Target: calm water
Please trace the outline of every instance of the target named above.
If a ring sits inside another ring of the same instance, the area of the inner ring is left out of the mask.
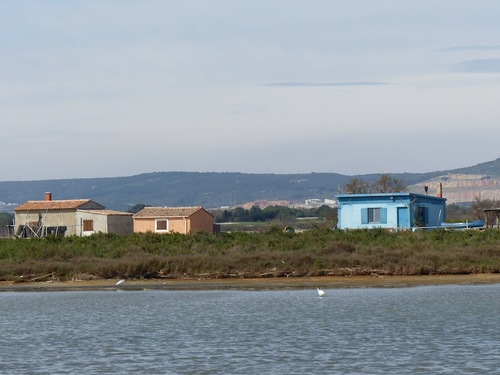
[[[500,372],[500,284],[485,286],[443,286],[385,289],[326,289],[327,297],[319,299],[315,290],[283,291],[137,291],[0,293],[0,374],[260,374],[491,374]]]

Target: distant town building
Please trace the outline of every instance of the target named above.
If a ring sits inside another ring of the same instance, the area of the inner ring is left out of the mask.
[[[0,212],[5,212],[10,213],[14,211],[14,208],[18,206],[18,204],[16,203],[4,202],[0,201]]]
[[[305,202],[304,207],[307,208],[317,208],[322,206],[326,206],[333,207],[331,208],[337,207],[337,201],[333,199],[322,199],[315,198],[311,199],[306,199]]]

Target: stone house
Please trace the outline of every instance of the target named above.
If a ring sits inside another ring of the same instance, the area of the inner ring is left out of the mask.
[[[89,199],[59,200],[52,200],[52,193],[46,193],[45,200],[35,201],[29,201],[20,205],[14,209],[14,224],[15,234],[21,237],[44,237],[48,235],[79,236],[89,235],[100,232],[106,233],[129,234],[133,232],[133,223],[132,214],[120,211],[106,210],[105,207]]]

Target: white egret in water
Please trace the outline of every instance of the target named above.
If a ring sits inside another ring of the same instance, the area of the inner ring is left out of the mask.
[[[324,297],[326,294],[324,291],[318,288],[317,289],[317,290],[319,297]]]
[[[118,285],[119,285],[125,282],[125,281],[126,280],[122,279],[120,280],[115,284]]]

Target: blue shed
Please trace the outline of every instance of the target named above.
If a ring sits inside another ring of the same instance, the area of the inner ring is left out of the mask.
[[[359,194],[351,194],[339,195],[336,197],[338,202],[338,228],[345,229],[381,228],[394,229],[406,229],[422,227],[436,227],[441,225],[446,219],[446,198],[403,192],[401,193]]]

